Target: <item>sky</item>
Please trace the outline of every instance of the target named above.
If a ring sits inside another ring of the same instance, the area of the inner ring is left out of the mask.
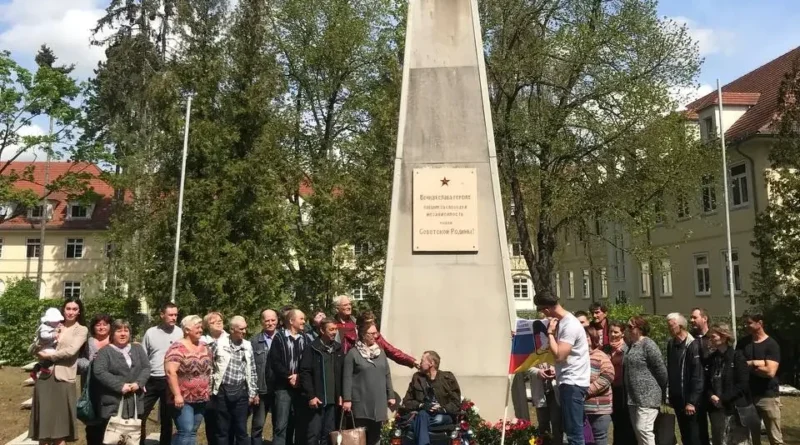
[[[701,55],[704,59],[697,89],[685,92],[691,100],[713,91],[717,77],[725,84],[800,45],[800,8],[795,7],[798,0],[660,0],[658,14],[687,25],[691,35],[698,42]],[[103,56],[103,49],[89,45],[90,32],[109,0],[0,0],[0,50],[10,50],[15,59],[24,66],[32,67],[34,55],[43,42],[51,46],[62,63],[76,65],[76,75],[84,79],[92,74],[92,70]],[[30,134],[41,134],[44,127],[37,123],[38,127],[29,129]]]

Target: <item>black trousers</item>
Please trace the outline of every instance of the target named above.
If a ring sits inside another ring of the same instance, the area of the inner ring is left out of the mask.
[[[249,397],[246,385],[238,388],[229,388],[225,385],[222,385],[217,395],[213,396],[217,419],[217,445],[250,445],[250,438],[247,431],[247,422],[249,406]]]
[[[205,426],[205,432],[207,443],[209,445],[218,445],[218,433],[219,429],[218,425],[217,402],[216,397],[212,395],[206,404],[203,414]]]
[[[159,412],[160,432],[159,445],[170,445],[172,440],[172,422],[171,407],[167,402],[169,390],[166,377],[161,377],[150,377],[145,386],[145,394],[143,398],[144,410],[142,414],[142,425],[140,445],[145,445],[146,437],[146,422],[155,405],[159,401]]]
[[[685,412],[685,408],[686,404],[681,401],[678,403],[672,403],[681,436],[681,441],[683,445],[700,445],[699,425],[698,421],[699,417],[697,413],[693,415],[687,415]]]
[[[267,415],[270,411],[273,403],[274,393],[259,393],[259,404],[254,407],[252,412],[251,427],[251,445],[264,445],[263,435],[263,431]]]
[[[636,444],[636,440],[627,403],[627,396],[623,386],[615,386],[613,389],[613,411],[611,416],[614,428],[613,441],[613,445],[627,445]]]
[[[329,405],[315,409],[308,408],[307,417],[308,421],[306,439],[305,443],[308,445],[330,445],[330,433],[336,430],[335,417],[336,419],[336,405]]]
[[[109,419],[102,419],[90,424],[85,427],[87,445],[103,445],[104,434],[109,421]]]
[[[379,445],[381,437],[382,422],[376,421],[369,419],[360,418],[356,418],[355,421],[356,427],[364,427],[366,430],[367,441],[367,445]]]
[[[699,432],[699,440],[701,445],[711,445],[710,441],[709,430],[709,421],[708,402],[701,402],[696,408],[698,413],[696,414]]]

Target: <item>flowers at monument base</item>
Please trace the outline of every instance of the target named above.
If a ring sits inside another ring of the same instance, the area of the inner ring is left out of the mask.
[[[546,434],[541,434],[536,426],[527,420],[514,418],[504,421],[500,419],[496,422],[486,421],[480,417],[478,408],[473,401],[462,397],[461,414],[456,420],[461,445],[495,445],[500,444],[502,434],[505,429],[505,445],[552,445],[552,439]],[[399,413],[384,425],[382,432],[382,443],[389,444],[396,428],[395,424],[400,417]]]

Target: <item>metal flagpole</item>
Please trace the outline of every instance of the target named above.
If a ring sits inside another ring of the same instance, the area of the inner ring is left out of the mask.
[[[176,300],[176,284],[178,268],[181,232],[182,212],[184,192],[189,133],[191,107],[193,95],[190,93],[188,96],[185,121],[184,143],[183,146],[181,172],[179,193],[178,211],[175,244],[173,270],[171,292],[171,302],[174,304]]]
[[[508,416],[509,398],[510,398],[511,384],[514,375],[509,375],[507,384],[505,402],[505,406],[502,424],[501,436],[501,440],[500,445],[505,445],[506,428],[506,424]]]
[[[725,210],[727,253],[728,275],[730,294],[731,322],[733,331],[734,343],[738,337],[737,332],[735,294],[736,291],[732,249],[730,214],[730,209],[728,173],[726,147],[723,120],[723,97],[719,79],[717,79],[717,87],[719,107],[719,131],[721,144],[723,171],[723,175]]]

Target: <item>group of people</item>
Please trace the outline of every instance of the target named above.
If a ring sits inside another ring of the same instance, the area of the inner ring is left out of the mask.
[[[670,337],[667,343],[665,361],[658,345],[648,337],[650,326],[645,318],[636,315],[626,322],[609,321],[607,306],[593,302],[588,313],[580,311],[573,314],[565,310],[551,294],[543,292],[535,297],[536,308],[549,318],[548,331],[549,347],[555,358],[555,367],[545,363],[531,370],[532,393],[540,428],[551,433],[559,445],[565,433],[569,445],[608,444],[609,425],[614,425],[613,444],[655,445],[655,425],[662,406],[667,404],[673,408],[683,445],[761,445],[761,421],[766,427],[770,445],[781,445],[779,385],[776,376],[780,361],[780,346],[764,331],[764,318],[752,312],[744,317],[749,336],[741,340],[734,349],[735,339],[727,324],[709,325],[709,314],[702,308],[694,308],[689,321],[678,312],[666,315]],[[591,435],[585,433],[584,422],[588,423]]]
[[[367,445],[379,444],[382,425],[388,418],[388,408],[400,406],[413,415],[411,425],[419,444],[428,445],[428,427],[444,422],[453,422],[461,401],[460,387],[453,373],[439,370],[440,356],[434,351],[425,351],[419,361],[388,343],[379,333],[373,312],[364,312],[356,319],[348,296],[335,298],[336,315],[331,318],[317,311],[308,325],[303,312],[291,306],[261,312],[261,331],[247,339],[247,322],[242,316],[232,316],[226,333],[222,314],[213,311],[205,316],[187,315],[178,323],[178,308],[169,302],[160,308],[160,323],[146,330],[141,343],[133,342],[130,323],[102,314],[94,315],[87,328],[84,322],[84,308],[80,299],[65,299],[60,311],[63,319],[55,328],[57,340],[53,348],[34,348],[44,368],[37,371],[29,433],[31,438],[43,444],[59,445],[76,440],[76,383],[78,374],[88,389],[97,420],[86,424],[87,445],[100,445],[110,418],[121,413],[123,418],[139,417],[142,421],[141,445],[145,442],[146,420],[158,402],[160,418],[160,444],[195,445],[198,428],[204,422],[208,445],[262,445],[266,415],[272,412],[273,445],[330,444],[330,434],[347,420],[349,426],[365,428]],[[393,388],[388,360],[417,370],[401,403]]]

